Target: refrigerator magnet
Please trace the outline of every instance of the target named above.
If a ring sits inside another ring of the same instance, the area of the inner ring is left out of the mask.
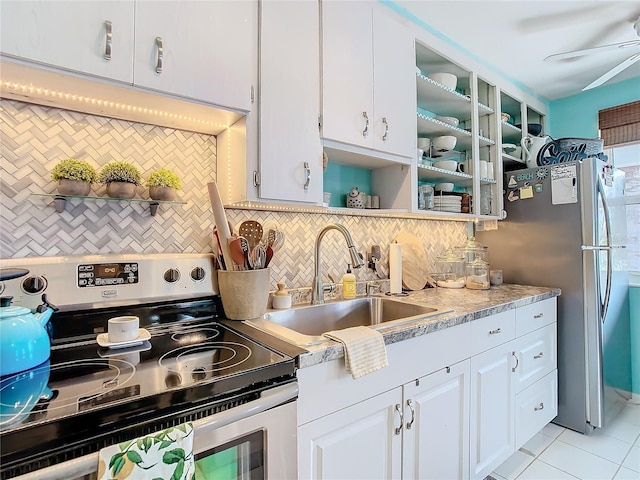
[[[537,183],[534,185],[534,189],[535,193],[542,193],[543,191],[543,183]]]
[[[518,185],[514,175],[511,175],[509,180],[508,183],[508,187],[511,188],[516,188]]]
[[[513,202],[519,200],[519,197],[515,190],[510,190],[507,196],[507,199],[511,202]]]
[[[526,199],[533,198],[534,195],[532,186],[527,182],[524,186],[520,188],[520,198],[522,199]]]

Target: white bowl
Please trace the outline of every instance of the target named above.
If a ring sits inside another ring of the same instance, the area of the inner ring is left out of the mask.
[[[458,162],[454,160],[442,160],[434,163],[433,162],[433,167],[442,169],[450,171],[456,171],[458,167]]]
[[[448,73],[433,73],[428,75],[428,77],[450,89],[455,90],[457,83],[457,78],[455,75]]]
[[[435,190],[437,191],[448,192],[452,192],[454,188],[454,183],[449,182],[445,182],[443,183],[439,183],[435,185]]]
[[[435,117],[435,119],[445,123],[453,126],[456,127],[459,125],[459,119],[458,119],[454,117],[438,116],[439,117]]]
[[[457,141],[457,138],[454,136],[449,135],[437,137],[433,139],[433,146],[435,151],[440,152],[449,151],[454,149]]]
[[[417,151],[417,160],[420,161],[421,161],[422,157],[423,157],[424,151],[422,148],[418,148]]]
[[[429,138],[418,138],[417,140],[417,144],[418,148],[425,150],[423,151],[428,153],[431,146],[431,139]]]

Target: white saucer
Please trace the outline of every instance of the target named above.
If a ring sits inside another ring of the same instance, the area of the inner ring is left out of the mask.
[[[104,333],[97,335],[97,343],[102,347],[114,349],[121,348],[129,347],[142,344],[145,341],[149,340],[151,337],[150,333],[144,328],[140,328],[138,331],[138,337],[135,339],[123,342],[108,342],[108,333]]]

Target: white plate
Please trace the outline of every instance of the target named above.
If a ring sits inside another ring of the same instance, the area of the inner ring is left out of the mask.
[[[149,340],[151,337],[150,333],[144,328],[140,328],[138,331],[138,337],[132,340],[124,342],[108,342],[108,333],[102,333],[97,336],[97,342],[101,347],[114,349],[121,348],[129,347],[142,344],[145,341]]]

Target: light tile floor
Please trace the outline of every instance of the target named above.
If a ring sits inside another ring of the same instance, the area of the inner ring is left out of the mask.
[[[640,480],[640,404],[618,403],[607,414],[606,428],[596,430],[589,435],[583,435],[551,423],[516,452],[490,475],[498,480]]]

